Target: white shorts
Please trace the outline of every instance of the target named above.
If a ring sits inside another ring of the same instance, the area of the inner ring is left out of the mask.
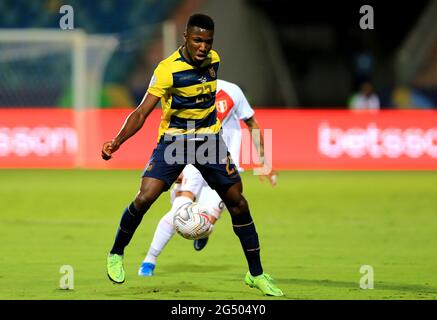
[[[175,197],[175,193],[181,191],[188,191],[194,194],[196,203],[197,202],[203,207],[208,210],[209,213],[217,219],[219,219],[222,212],[225,208],[224,203],[215,190],[211,189],[204,179],[199,171],[192,165],[187,165],[182,172],[183,177],[182,179],[182,183],[175,183],[171,191],[171,202],[172,204]]]

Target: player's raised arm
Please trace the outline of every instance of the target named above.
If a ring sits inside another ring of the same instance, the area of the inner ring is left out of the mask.
[[[158,102],[161,99],[149,93],[146,93],[143,99],[138,107],[132,112],[129,115],[126,119],[121,129],[114,139],[110,141],[104,142],[102,149],[102,157],[105,161],[111,159],[113,153],[118,150],[121,145],[128,139],[132,136],[140,129],[141,129],[146,119]]]
[[[256,118],[253,116],[243,121],[248,127],[250,131],[254,144],[258,152],[259,158],[262,165],[269,167],[269,171],[268,175],[269,181],[273,187],[277,182],[277,172],[271,169],[271,164],[265,163],[264,152],[264,141],[263,136]],[[252,134],[254,130],[258,130],[256,134]],[[261,181],[263,180],[263,176],[260,176]]]

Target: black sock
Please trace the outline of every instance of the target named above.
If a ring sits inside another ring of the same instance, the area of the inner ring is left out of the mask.
[[[257,276],[263,274],[263,269],[261,264],[260,255],[260,247],[259,242],[258,235],[256,231],[255,225],[249,213],[232,217],[232,219],[234,232],[239,238],[249,266],[249,270],[252,276]]]
[[[139,225],[141,221],[143,216],[135,207],[132,202],[124,211],[120,223],[115,239],[114,244],[110,252],[112,254],[124,255],[124,249],[129,243],[135,231]]]

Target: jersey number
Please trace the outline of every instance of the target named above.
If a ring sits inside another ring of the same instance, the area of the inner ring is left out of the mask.
[[[206,101],[206,100],[210,100],[212,98],[211,91],[212,93],[212,89],[211,85],[204,85],[206,86],[198,87],[197,86],[196,91],[199,91],[198,96],[196,99],[196,103],[202,103]]]

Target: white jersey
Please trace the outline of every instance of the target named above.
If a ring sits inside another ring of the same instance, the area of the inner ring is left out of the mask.
[[[239,86],[230,82],[218,79],[217,82],[216,101],[217,115],[222,124],[223,134],[223,138],[228,148],[234,162],[239,168],[239,163],[241,143],[242,136],[241,131],[240,120],[245,120],[250,118],[254,115],[254,111],[247,100]]]

